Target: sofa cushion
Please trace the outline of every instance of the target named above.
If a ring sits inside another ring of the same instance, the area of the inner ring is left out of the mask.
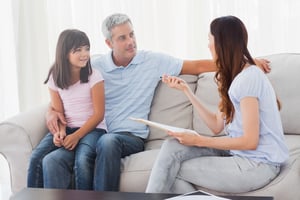
[[[214,76],[215,74],[214,72],[210,72],[208,73],[204,73],[199,75],[197,84],[197,88],[195,92],[195,94],[204,106],[208,109],[213,112],[217,112],[218,107],[217,106],[220,99],[219,96],[217,89],[217,86],[214,80]],[[210,136],[214,135],[212,131],[209,129],[203,121],[198,114],[196,110],[194,110],[193,113],[193,127],[195,131],[203,135],[207,135]]]
[[[192,129],[192,106],[190,102],[186,96],[182,92],[175,89],[172,89],[161,82],[156,89],[156,93],[155,94],[152,102],[151,111],[149,115],[149,119],[153,121],[163,123],[168,125]],[[156,128],[150,127],[150,132],[147,144],[146,145],[146,149],[152,149],[160,147],[164,139],[166,139],[168,136],[165,131],[160,130]],[[196,87],[197,76],[189,75],[181,75],[180,78],[184,79],[189,85],[194,92]]]
[[[275,89],[276,93],[282,104],[282,108],[280,112],[284,130],[285,134],[300,134],[300,125],[299,121],[295,119],[300,113],[300,108],[299,104],[300,100],[300,88],[299,90],[300,82],[300,77],[299,79],[300,71],[300,54],[284,53],[280,54],[265,56],[263,57],[271,61],[271,66],[272,70],[268,75]]]
[[[159,151],[159,149],[154,149],[133,154],[122,159],[121,169],[120,186],[120,191],[133,192],[138,192],[145,191],[150,174],[154,163]]]

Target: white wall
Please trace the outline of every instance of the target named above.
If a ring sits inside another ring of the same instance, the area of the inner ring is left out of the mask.
[[[207,45],[207,37],[210,21],[216,17],[227,15],[235,15],[243,20],[248,30],[249,36],[249,49],[253,56],[259,56],[283,52],[300,52],[300,43],[299,39],[300,31],[299,21],[300,17],[300,0],[294,0],[178,0],[72,0],[68,1],[56,0],[1,0],[0,21],[4,26],[5,31],[1,31],[0,41],[2,45],[0,53],[0,121],[12,114],[29,109],[39,104],[49,102],[48,89],[43,83],[54,57],[56,44],[59,33],[65,28],[77,28],[86,32],[91,40],[91,53],[104,53],[108,51],[101,32],[101,24],[104,18],[111,13],[120,12],[128,14],[132,19],[136,33],[138,48],[164,52],[185,59],[211,58]],[[4,58],[8,61],[3,63]]]

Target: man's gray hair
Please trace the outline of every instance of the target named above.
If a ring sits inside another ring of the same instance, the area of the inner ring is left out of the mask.
[[[127,15],[119,13],[115,13],[117,14],[113,14],[107,17],[106,18],[103,22],[102,25],[102,32],[105,38],[110,40],[112,39],[112,35],[111,31],[114,27],[119,25],[121,24],[130,23],[132,25],[130,18]]]

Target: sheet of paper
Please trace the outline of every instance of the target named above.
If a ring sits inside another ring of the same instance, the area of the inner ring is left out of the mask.
[[[175,197],[165,199],[167,200],[231,200],[229,199],[217,196],[214,195],[204,191],[200,190],[196,191],[195,191],[188,193],[177,196]]]
[[[197,195],[190,195],[188,196],[181,196],[165,199],[168,200],[224,200],[222,199],[226,200],[224,198],[220,198],[215,196]]]
[[[198,195],[190,195],[188,196],[179,196],[166,199],[167,200],[229,200],[227,199],[214,196]]]
[[[142,123],[147,124],[145,125],[156,127],[156,128],[161,129],[166,131],[177,132],[185,132],[193,134],[197,134],[197,132],[193,130],[182,128],[171,126],[163,124],[156,122],[151,121],[139,118],[130,117],[129,119]]]

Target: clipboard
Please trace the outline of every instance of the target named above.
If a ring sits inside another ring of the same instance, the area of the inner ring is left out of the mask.
[[[195,131],[190,129],[181,128],[173,126],[163,124],[140,118],[129,117],[129,119],[130,119],[137,122],[145,124],[149,126],[151,126],[157,128],[161,130],[175,132],[183,132],[193,134],[199,134]]]

